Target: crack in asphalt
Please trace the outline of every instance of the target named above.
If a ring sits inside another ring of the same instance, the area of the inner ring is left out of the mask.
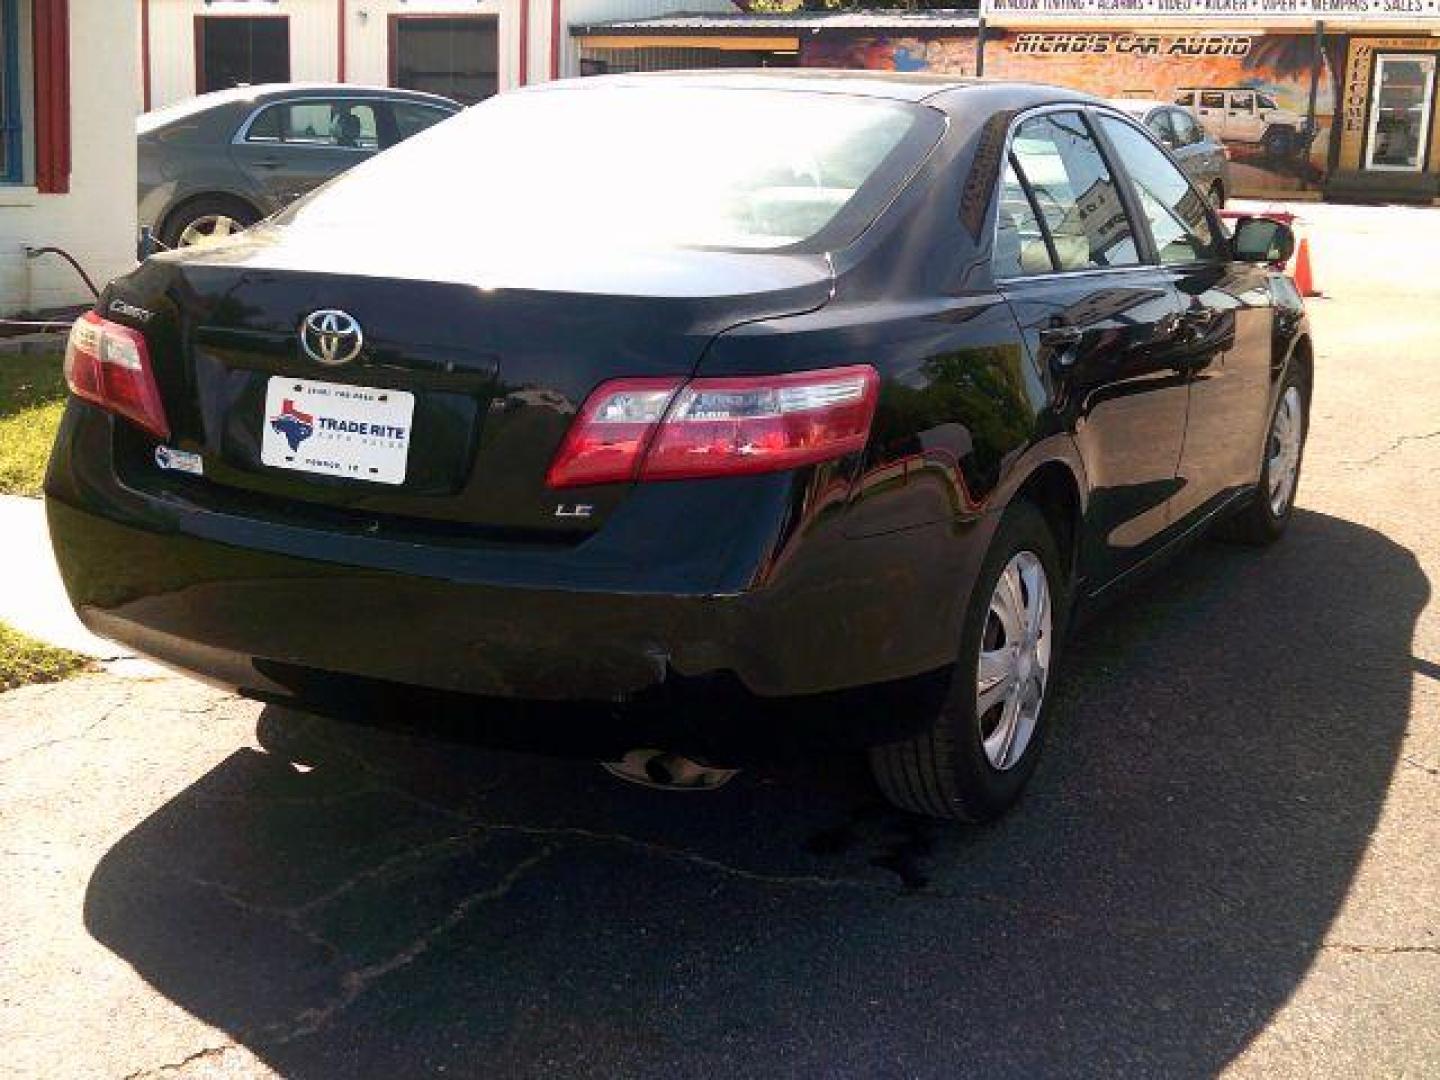
[[[339,960],[344,959],[344,953],[336,944],[303,923],[299,917],[297,909],[255,902],[247,899],[231,886],[219,880],[176,870],[143,858],[144,865],[153,872],[214,893],[239,910],[258,917],[278,919],[285,927],[324,952],[332,959]]]
[[[1403,764],[1432,776],[1440,777],[1440,768],[1428,765],[1407,755],[1402,755],[1401,760]]]
[[[130,704],[131,693],[127,690],[120,701],[110,704],[97,719],[93,720],[79,732],[46,740],[24,748],[10,755],[0,759],[0,767],[13,763],[37,751],[76,741],[84,741],[108,721],[117,713]]]
[[[1407,443],[1427,440],[1433,438],[1440,437],[1440,430],[1417,434],[1400,436],[1389,445],[1372,456],[1365,459],[1355,459],[1345,460],[1342,464],[1353,466],[1364,466],[1373,464],[1399,449]]]
[[[632,837],[622,833],[606,832],[571,826],[533,826],[516,823],[487,822],[477,827],[496,832],[550,839],[576,839],[621,845],[642,851],[647,854],[683,861],[727,876],[750,882],[772,885],[829,888],[849,888],[892,895],[898,891],[889,885],[855,878],[818,875],[773,874],[745,869],[690,851]]]
[[[478,906],[504,897],[535,867],[553,854],[555,848],[547,846],[517,864],[497,883],[462,899],[447,916],[431,926],[408,946],[382,961],[346,971],[341,978],[341,992],[328,1002],[300,1011],[288,1029],[276,1032],[273,1025],[258,1034],[280,1045],[316,1033],[329,1025],[334,1018],[347,1009],[377,981],[413,963],[428,952],[444,935],[457,926]]]
[[[1366,955],[1387,956],[1413,954],[1440,956],[1440,944],[1406,945],[1377,945],[1341,942],[1324,942],[1321,947],[1323,950],[1355,955]]]
[[[198,1061],[221,1056],[237,1048],[235,1042],[228,1042],[217,1046],[207,1047],[192,1053],[178,1061],[140,1069],[127,1074],[122,1080],[142,1080],[146,1078],[159,1076],[166,1073],[179,1071]]]

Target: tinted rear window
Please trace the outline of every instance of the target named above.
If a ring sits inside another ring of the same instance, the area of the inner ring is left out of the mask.
[[[943,133],[942,114],[923,106],[839,94],[668,87],[568,89],[506,95],[489,101],[352,171],[282,215],[277,224],[298,230],[347,230],[407,237],[436,236],[458,245],[594,241],[647,248],[708,247],[737,250],[801,250],[842,245],[861,233]]]

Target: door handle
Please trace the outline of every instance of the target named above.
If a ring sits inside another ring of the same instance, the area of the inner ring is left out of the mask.
[[[1040,343],[1045,346],[1055,348],[1067,348],[1077,344],[1081,341],[1084,332],[1080,327],[1069,325],[1061,325],[1042,329],[1039,334]]]
[[[254,163],[257,167],[271,169],[280,167],[283,163],[279,158],[268,157],[268,158],[257,159]]]
[[[1041,346],[1049,352],[1048,362],[1052,373],[1058,377],[1066,375],[1078,359],[1076,346],[1081,342],[1084,332],[1079,326],[1060,324],[1041,329],[1038,336]]]

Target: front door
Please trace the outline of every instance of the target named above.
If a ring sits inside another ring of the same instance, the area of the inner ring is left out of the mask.
[[[1050,383],[1056,420],[1074,433],[1092,491],[1086,523],[1082,571],[1093,587],[1102,586],[1155,550],[1165,532],[1185,430],[1187,391],[1183,366],[1177,355],[1180,319],[1178,295],[1161,268],[1145,264],[1136,231],[1086,118],[1069,111],[1045,114],[1023,122],[1016,132],[1002,194],[995,271],[1037,365]]]
[[[1435,54],[1392,54],[1377,54],[1373,78],[1365,164],[1368,169],[1386,171],[1419,172],[1424,168],[1431,124],[1437,59]]]
[[[1270,299],[1264,270],[1230,260],[1224,236],[1204,196],[1139,129],[1119,117],[1106,116],[1099,122],[1132,185],[1141,215],[1145,218],[1159,262],[1174,285],[1180,301],[1180,332],[1170,357],[1189,382],[1189,404],[1184,443],[1169,511],[1171,524],[1180,528],[1220,507],[1256,481],[1263,439],[1267,430],[1272,351]]]

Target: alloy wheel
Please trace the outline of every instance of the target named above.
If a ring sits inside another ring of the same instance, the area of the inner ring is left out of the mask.
[[[991,766],[1000,772],[1012,768],[1023,756],[1035,732],[1047,687],[1052,649],[1052,600],[1044,564],[1034,552],[1023,550],[1012,556],[999,578],[990,602],[978,659],[976,709],[984,751]]]
[[[236,233],[243,231],[244,226],[234,218],[223,214],[212,214],[202,216],[194,220],[184,229],[179,238],[177,247],[201,246],[223,240]]]
[[[1295,491],[1301,452],[1304,420],[1301,396],[1298,388],[1292,385],[1287,388],[1277,407],[1268,442],[1267,458],[1268,494],[1271,512],[1277,517],[1283,516]]]

